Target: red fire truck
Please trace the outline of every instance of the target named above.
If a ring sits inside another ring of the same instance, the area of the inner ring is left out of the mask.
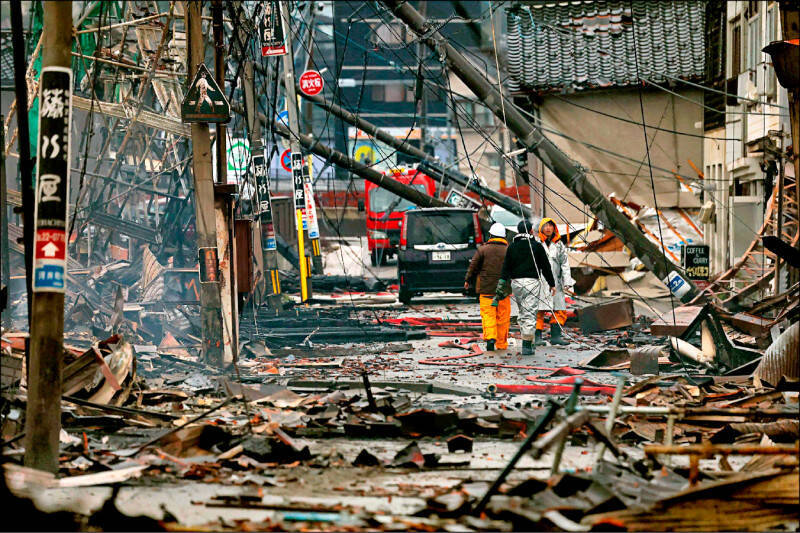
[[[365,203],[367,236],[371,262],[373,266],[385,264],[387,258],[396,254],[399,244],[403,214],[407,210],[417,208],[414,204],[370,182],[365,182]],[[393,169],[385,174],[402,183],[415,188],[431,196],[435,196],[435,181],[430,177],[415,169]]]

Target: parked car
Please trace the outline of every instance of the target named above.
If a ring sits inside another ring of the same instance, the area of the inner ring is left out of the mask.
[[[430,291],[463,292],[464,279],[470,262],[483,238],[475,210],[460,208],[423,208],[404,212],[398,257],[399,300],[407,305],[413,296]]]

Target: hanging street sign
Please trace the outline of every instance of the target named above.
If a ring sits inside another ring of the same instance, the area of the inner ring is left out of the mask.
[[[452,189],[448,194],[445,202],[455,207],[466,208],[473,208],[478,209],[482,206],[480,202],[470,197],[462,192],[455,189]]]
[[[297,152],[291,152],[291,161],[293,180],[293,184],[295,209],[303,210],[305,207],[305,199],[304,186],[303,171],[304,161],[301,153]]]
[[[261,20],[259,31],[262,49],[262,57],[271,56],[280,56],[287,53],[284,34],[277,1],[272,0],[264,3],[265,9],[265,13]]]
[[[181,117],[183,123],[226,123],[230,120],[231,114],[229,102],[206,66],[201,63],[198,68],[181,105]]]
[[[309,96],[314,96],[318,94],[322,91],[324,84],[323,79],[319,72],[312,70],[308,70],[301,75],[299,81],[300,90],[305,94]]]
[[[69,180],[70,171],[69,160],[71,136],[70,130],[72,83],[72,71],[67,67],[49,66],[42,69],[38,95],[40,104],[37,151],[36,200],[34,210],[34,254],[32,292],[65,292],[67,243],[66,235]]]
[[[292,164],[291,151],[288,149],[281,154],[280,161],[282,168],[288,172],[292,172]]]

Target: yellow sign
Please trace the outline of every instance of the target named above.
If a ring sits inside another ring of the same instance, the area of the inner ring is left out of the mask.
[[[375,163],[375,151],[371,145],[366,144],[359,147],[355,152],[354,156],[356,161],[367,165],[371,165]]]

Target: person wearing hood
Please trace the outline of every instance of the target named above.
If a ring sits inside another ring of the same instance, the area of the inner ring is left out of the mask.
[[[491,305],[495,294],[508,244],[505,238],[506,232],[505,228],[501,223],[495,222],[489,229],[490,239],[479,247],[471,261],[466,275],[464,288],[468,289],[470,285],[476,284],[476,292],[479,296],[480,309],[483,333],[487,351],[508,349],[508,337],[510,322],[510,297],[506,296],[503,300],[499,301],[497,306]]]
[[[550,218],[543,218],[539,224],[538,233],[539,239],[547,253],[555,282],[555,293],[551,294],[547,291],[542,290],[540,296],[541,300],[536,322],[535,345],[543,345],[544,341],[542,337],[544,325],[544,316],[547,311],[552,311],[550,338],[550,345],[566,345],[570,343],[562,337],[562,328],[567,316],[564,290],[573,287],[575,282],[571,276],[566,245],[562,242],[555,222]]]
[[[519,310],[518,321],[521,330],[522,342],[521,355],[534,355],[535,351],[533,343],[537,311],[540,306],[540,293],[547,290],[542,282],[546,282],[552,294],[555,290],[555,283],[547,253],[542,245],[533,234],[534,228],[528,220],[521,220],[517,227],[518,232],[505,255],[493,305],[508,296],[509,290],[513,294]]]

